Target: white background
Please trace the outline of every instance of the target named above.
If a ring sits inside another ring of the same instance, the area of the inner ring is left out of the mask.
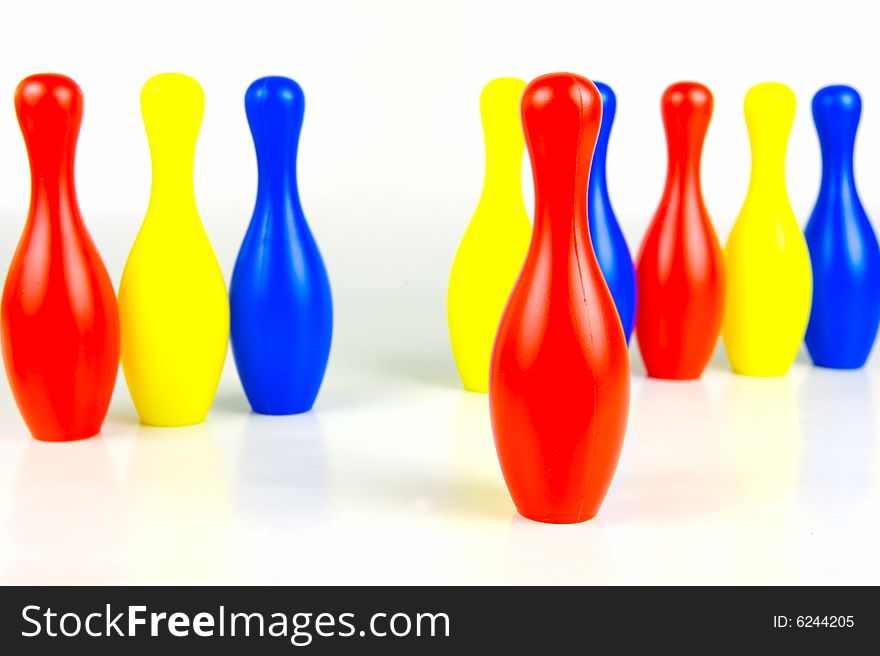
[[[598,519],[578,526],[545,526],[518,519],[497,469],[485,397],[460,392],[446,332],[445,291],[451,258],[478,199],[484,170],[478,94],[489,78],[571,70],[611,84],[619,98],[608,163],[611,197],[634,252],[661,195],[666,153],[658,102],[665,86],[681,79],[701,80],[715,93],[715,109],[703,156],[705,200],[723,242],[745,194],[750,161],[741,100],[751,84],[772,79],[792,85],[799,103],[788,156],[789,191],[796,213],[805,223],[817,193],[821,161],[808,107],[813,93],[825,84],[851,83],[862,93],[865,111],[856,152],[856,174],[868,213],[880,217],[880,99],[875,11],[871,2],[595,2],[190,2],[155,0],[150,3],[81,2],[5,3],[0,12],[0,124],[0,268],[6,269],[27,212],[29,189],[26,156],[11,102],[16,83],[31,72],[64,72],[81,84],[86,110],[76,164],[81,209],[116,284],[146,207],[150,181],[149,154],[139,112],[139,89],[150,75],[171,70],[189,73],[206,89],[206,111],[196,159],[196,187],[201,213],[227,277],[253,208],[257,172],[242,99],[250,81],[276,73],[300,81],[308,101],[299,159],[303,204],[330,271],[336,309],[334,346],[324,388],[313,413],[286,419],[250,415],[230,357],[213,412],[202,426],[168,430],[140,428],[121,376],[103,437],[69,445],[40,444],[29,438],[5,384],[0,385],[0,581],[20,583],[880,583],[878,377],[876,363],[856,374],[815,370],[802,358],[789,376],[771,381],[731,376],[722,350],[701,382],[647,382],[635,352],[631,424],[617,477]]]

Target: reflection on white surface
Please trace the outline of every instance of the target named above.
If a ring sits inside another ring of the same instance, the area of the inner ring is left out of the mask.
[[[670,381],[638,377],[634,379],[629,427],[618,474],[611,488],[605,510],[616,519],[627,520],[637,517],[660,523],[683,521],[706,514],[716,495],[717,479],[716,453],[718,448],[716,424],[708,386],[706,380]],[[688,463],[697,461],[703,466],[697,471],[688,470]],[[644,509],[651,509],[652,520],[644,515]],[[688,454],[687,460],[680,460],[679,454]]]
[[[797,568],[791,563],[792,549],[791,540],[802,534],[802,518],[795,507],[797,479],[800,470],[803,444],[798,400],[796,396],[796,382],[808,369],[797,364],[789,375],[775,378],[756,378],[734,375],[728,377],[719,401],[719,408],[722,415],[722,445],[725,460],[733,478],[733,491],[739,503],[730,511],[733,530],[750,534],[752,539],[733,539],[729,544],[727,554],[729,573],[736,582],[747,583],[755,579],[783,583],[798,583]]]
[[[740,377],[712,367],[700,381],[678,382],[633,378],[631,420],[619,471],[597,519],[575,526],[544,526],[517,517],[501,477],[492,441],[487,396],[407,378],[405,369],[391,371],[386,378],[343,371],[343,386],[327,388],[328,405],[296,417],[263,417],[249,412],[234,378],[226,376],[214,411],[203,425],[176,429],[139,427],[124,392],[119,394],[102,437],[70,444],[41,444],[26,437],[8,405],[3,410],[8,430],[0,435],[0,576],[5,583],[784,583],[880,582],[877,560],[880,495],[874,372],[829,372],[798,364],[788,377],[765,380]],[[361,385],[370,403],[356,403]]]
[[[801,414],[801,430],[804,436],[804,450],[798,478],[798,502],[809,517],[836,529],[845,529],[854,517],[873,512],[872,498],[877,492],[877,437],[876,406],[871,375],[867,371],[843,372],[817,369],[802,380],[797,390],[799,406],[811,409]],[[838,395],[846,397],[849,408],[859,411],[845,412],[837,404]],[[829,387],[837,390],[835,394],[828,394]]]
[[[326,440],[319,416],[314,412],[292,417],[269,417],[250,413],[240,418],[238,429],[239,437],[232,476],[235,490],[234,504],[237,517],[237,531],[234,538],[237,566],[232,570],[239,572],[247,581],[272,582],[277,578],[297,580],[307,575],[316,560],[322,557],[316,538],[324,529],[330,509],[328,490]]]
[[[125,505],[119,498],[120,488],[114,480],[111,460],[103,439],[93,439],[64,444],[49,444],[37,442],[28,437],[13,467],[4,471],[4,495],[9,497],[0,538],[4,543],[1,577],[4,583],[45,585],[61,582],[76,584],[107,584],[118,580],[122,564],[116,546],[124,529]]]
[[[517,517],[499,470],[491,433],[487,396],[464,392],[443,378],[434,382],[421,376],[421,366],[399,366],[377,372],[366,362],[363,369],[336,370],[314,412],[292,417],[264,417],[250,412],[231,369],[206,424],[165,430],[140,426],[122,387],[101,437],[70,444],[41,444],[27,437],[7,395],[0,404],[5,432],[0,433],[0,576],[5,583],[785,583],[880,582],[876,554],[880,545],[876,389],[873,370],[842,373],[797,364],[789,377],[751,380],[714,367],[699,381],[675,382],[634,377],[630,423],[618,473],[598,518],[576,526],[544,526]]]
[[[209,422],[193,426],[167,429],[138,426],[135,430],[129,458],[122,475],[128,480],[128,550],[138,565],[127,573],[132,581],[144,584],[160,581],[176,580],[185,583],[208,583],[217,575],[223,582],[228,569],[228,535],[231,528],[231,486],[230,465],[223,456]]]
[[[798,475],[802,445],[801,428],[794,378],[802,370],[798,369],[788,376],[769,378],[756,378],[734,375],[728,377],[719,401],[720,425],[722,429],[721,441],[724,457],[739,487],[740,495],[745,502],[766,508],[768,502],[781,503],[791,502]]]
[[[843,372],[816,368],[798,385],[798,396],[801,409],[810,408],[801,414],[804,449],[798,481],[797,513],[803,520],[805,539],[812,548],[799,560],[800,567],[810,567],[812,563],[823,562],[830,578],[876,584],[878,543],[876,526],[880,504],[880,467],[878,462],[877,387],[873,371]]]

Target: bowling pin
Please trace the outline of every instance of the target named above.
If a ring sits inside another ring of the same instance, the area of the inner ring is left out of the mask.
[[[717,345],[723,317],[725,298],[724,262],[721,247],[704,204],[701,188],[700,165],[703,145],[713,110],[713,98],[708,88],[695,82],[679,82],[668,87],[662,96],[661,107],[667,142],[668,158],[667,178],[662,198],[644,239],[638,259],[638,281],[641,297],[636,329],[640,350],[649,376],[668,379],[693,379],[701,376]]]
[[[523,517],[549,523],[572,523],[588,520],[598,512],[616,468],[627,422],[630,389],[629,356],[623,329],[591,244],[586,198],[591,162],[601,120],[601,98],[598,90],[588,79],[568,72],[542,76],[529,83],[522,98],[522,120],[532,168],[535,192],[535,223],[527,257],[501,320],[492,358],[489,395],[491,418],[499,462],[512,499]]]
[[[297,152],[305,105],[304,93],[295,81],[282,77],[267,77],[255,81],[246,92],[245,107],[257,155],[259,181],[255,209],[236,262],[230,287],[231,340],[234,359],[246,394],[254,412],[279,415],[305,412],[312,407],[324,376],[331,344],[332,322],[331,292],[324,264],[303,212],[297,187],[296,168]]]
[[[871,351],[880,321],[880,249],[873,229],[863,207],[856,188],[853,163],[855,139],[861,112],[861,99],[856,90],[846,86],[830,86],[820,90],[813,98],[812,111],[821,146],[823,165],[821,185],[817,202],[805,230],[805,235],[811,258],[813,277],[812,307],[804,341],[814,363],[819,366],[843,369],[855,369],[864,365]]]
[[[5,367],[15,401],[34,439],[58,442],[90,437],[100,432],[110,401],[118,370],[119,354],[119,319],[114,289],[100,256],[84,224],[77,201],[74,179],[74,162],[83,109],[83,95],[76,82],[62,75],[47,74],[30,76],[21,82],[15,91],[15,108],[28,154],[31,177],[30,207],[25,227],[9,269],[2,295],[2,347]]]
[[[454,358],[465,389],[476,392],[487,392],[492,348],[501,315],[524,259],[528,246],[531,227],[522,196],[522,160],[524,144],[519,109],[525,82],[512,78],[499,78],[488,83],[482,91],[480,105],[485,140],[486,160],[485,177],[481,198],[456,253],[449,280],[447,303],[449,332]]]
[[[609,86],[600,82],[596,82],[602,101],[602,118],[597,142],[593,158],[588,190],[588,210],[590,234],[597,259],[619,315],[627,342],[629,342],[634,326],[636,310],[636,274],[630,252],[613,210],[607,186],[606,163],[609,138],[616,111],[616,96]]]
[[[204,110],[204,95],[199,83],[186,75],[171,73],[151,77],[141,91],[141,108],[150,147],[152,163],[152,188],[147,212],[124,269],[118,296],[122,331],[122,366],[132,398],[143,423],[158,426],[183,426],[203,421],[215,395],[226,353],[229,328],[229,307],[222,272],[201,222],[196,205],[193,182],[195,146]]]
[[[795,114],[795,96],[789,87],[778,83],[762,83],[751,88],[744,99],[745,116],[751,144],[752,168],[746,199],[729,237],[725,250],[727,281],[727,301],[722,336],[733,371],[745,375],[766,377],[784,375],[795,359],[805,331],[810,311],[812,288],[811,267],[808,250],[788,198],[785,179],[785,159],[787,142]]]

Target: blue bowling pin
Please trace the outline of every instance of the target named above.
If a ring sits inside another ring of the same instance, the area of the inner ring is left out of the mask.
[[[861,98],[855,90],[846,86],[829,86],[818,91],[812,102],[813,115],[821,146],[823,167],[820,190],[816,204],[805,230],[813,271],[813,303],[805,340],[814,365],[840,369],[855,369],[864,365],[870,353],[880,322],[880,246],[856,190],[853,160],[855,139],[861,112]]]
[[[231,339],[234,358],[247,397],[255,413],[279,415],[306,412],[312,407],[322,382],[330,351],[332,328],[332,304],[330,287],[323,260],[304,216],[297,187],[296,164],[299,137],[304,113],[304,93],[295,81],[281,77],[266,77],[256,81],[246,90],[245,105],[258,161],[258,187],[255,209],[236,262],[230,287]]]
[[[634,328],[636,305],[636,273],[628,247],[612,208],[607,186],[606,165],[608,142],[616,110],[616,96],[609,86],[600,82],[594,82],[602,98],[602,115],[600,129],[594,153],[588,189],[588,215],[591,238],[597,259],[612,296],[628,343]]]

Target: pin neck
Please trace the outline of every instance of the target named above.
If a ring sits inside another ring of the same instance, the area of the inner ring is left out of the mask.
[[[297,185],[295,161],[281,171],[275,167],[264,165],[258,165],[258,178],[257,201],[258,205],[271,207],[277,210],[266,215],[277,220],[287,220],[292,219],[294,227],[298,226],[304,219]]]
[[[260,133],[255,139],[258,173],[257,203],[262,206],[276,209],[268,215],[279,220],[292,218],[295,226],[303,220],[302,208],[299,195],[297,177],[298,129],[292,134],[286,130],[286,124],[280,124],[274,133]]]
[[[701,152],[698,148],[690,152],[682,153],[678,151],[669,153],[667,167],[667,177],[665,193],[667,197],[676,193],[687,195],[702,195],[700,170]]]
[[[757,152],[752,148],[752,162],[749,186],[749,195],[758,194],[773,196],[781,196],[787,201],[787,194],[785,174],[785,150],[778,152]]]
[[[747,95],[746,106],[746,121],[750,139],[751,169],[748,197],[761,197],[770,202],[789,204],[785,173],[788,141],[794,113],[793,106],[790,112],[778,115],[771,113],[759,116],[756,108],[751,106]]]
[[[827,187],[843,187],[851,190],[855,190],[854,171],[854,140],[848,143],[822,144],[822,179],[821,186],[823,190]]]
[[[553,183],[545,186],[536,178],[535,191],[535,218],[534,231],[538,242],[549,246],[553,252],[583,257],[586,253],[593,253],[587,217],[586,189],[582,186]]]
[[[259,186],[267,192],[274,190],[281,190],[288,192],[296,193],[297,189],[297,178],[296,165],[295,161],[285,161],[282,166],[275,164],[269,165],[261,161],[258,164]]]
[[[664,117],[667,146],[667,174],[666,195],[676,194],[701,195],[701,179],[700,175],[702,152],[705,136],[708,129],[708,115],[695,115],[679,112],[668,111]]]
[[[72,149],[65,149],[55,157],[37,156],[31,155],[31,184],[30,217],[46,217],[53,224],[69,221],[79,213],[74,180],[74,158]]]
[[[510,198],[510,194],[519,191],[521,196],[522,174],[522,147],[517,149],[494,147],[487,143],[486,152],[486,164],[482,195],[483,200],[502,200]]]
[[[195,145],[175,144],[164,144],[152,147],[152,178],[150,204],[153,209],[162,209],[167,204],[173,207],[176,214],[183,210],[195,210],[196,206],[194,186],[194,165]],[[153,213],[153,217],[167,216],[165,212]]]
[[[587,196],[592,158],[592,150],[588,154],[571,152],[572,159],[567,162],[561,160],[567,153],[542,153],[537,156],[533,153],[532,164],[535,195],[535,233],[551,238],[554,248],[570,248],[572,239],[586,240],[586,244],[578,247],[581,252],[591,251],[589,231],[587,223]]]
[[[608,135],[605,131],[601,131],[599,136],[594,153],[590,175],[588,190],[588,196],[592,203],[596,204],[600,204],[606,207],[610,207],[610,197],[607,185],[607,176],[606,163],[608,144]]]

